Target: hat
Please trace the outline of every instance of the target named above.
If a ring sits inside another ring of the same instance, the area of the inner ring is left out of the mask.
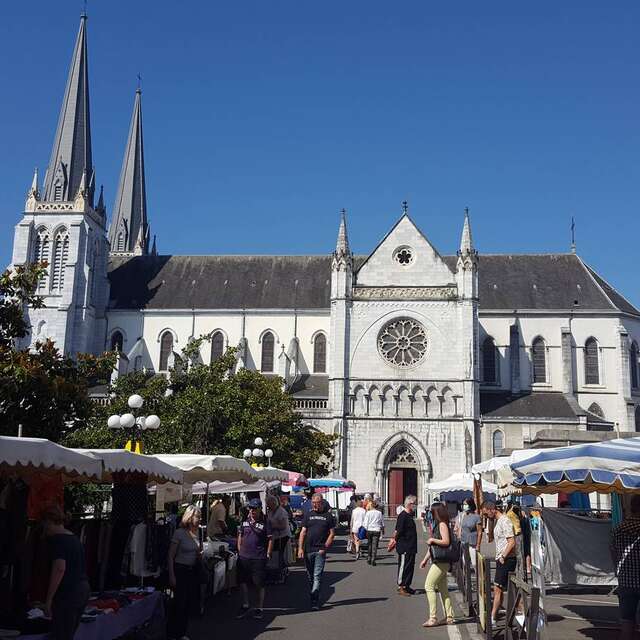
[[[261,500],[258,498],[254,498],[250,500],[249,499],[248,506],[250,508],[261,508],[262,506]]]

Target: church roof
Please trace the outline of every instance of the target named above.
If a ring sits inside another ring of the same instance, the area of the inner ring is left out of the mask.
[[[331,256],[138,256],[134,257],[112,256],[109,276],[111,283],[111,308],[120,309],[148,308],[153,309],[330,309],[330,293]],[[639,311],[573,254],[544,254],[540,255],[479,255],[479,297],[481,310],[556,310],[579,309],[617,311],[640,315]],[[443,256],[448,265],[455,270],[456,256]],[[361,256],[354,259],[354,269],[365,259]]]
[[[556,419],[577,419],[577,415],[584,415],[585,411],[578,413],[564,394],[557,392],[535,392],[523,395],[513,396],[508,392],[480,392],[480,406],[483,417],[489,419],[511,418]]]

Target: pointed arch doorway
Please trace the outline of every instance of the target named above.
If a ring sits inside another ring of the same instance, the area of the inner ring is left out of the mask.
[[[387,502],[390,515],[395,515],[398,506],[403,504],[405,497],[409,495],[418,495],[418,463],[415,455],[411,448],[405,441],[400,441],[390,450],[385,461],[385,465],[387,485]]]

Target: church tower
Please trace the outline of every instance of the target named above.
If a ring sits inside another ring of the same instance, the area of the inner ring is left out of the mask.
[[[346,211],[342,210],[336,246],[332,261],[331,276],[331,300],[330,333],[331,337],[329,365],[329,405],[332,414],[335,434],[340,436],[336,458],[337,467],[340,473],[346,473],[346,448],[348,440],[347,430],[348,396],[349,324],[350,320],[353,267],[353,258],[348,241],[346,223]]]
[[[27,196],[24,214],[15,231],[12,264],[16,266],[36,261],[48,263],[47,274],[40,283],[38,293],[44,298],[45,308],[27,310],[32,332],[21,347],[51,338],[62,352],[71,355],[81,352],[98,353],[104,348],[105,310],[108,301],[106,215],[102,190],[97,205],[94,205],[95,177],[92,158],[89,98],[87,40],[87,16],[82,14],[51,154],[42,191],[39,189],[37,169]]]
[[[118,255],[145,255],[149,254],[150,232],[147,217],[146,191],[141,101],[141,91],[139,87],[136,92],[132,117],[120,177],[109,235],[111,253]]]

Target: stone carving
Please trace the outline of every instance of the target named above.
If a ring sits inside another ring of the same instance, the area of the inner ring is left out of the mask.
[[[380,332],[378,338],[378,349],[383,358],[396,366],[403,367],[413,366],[422,360],[427,350],[427,340],[426,333],[421,324],[414,320],[406,318],[402,318],[386,324]]]
[[[353,299],[370,300],[446,300],[455,300],[457,297],[457,286],[434,287],[353,287]]]

